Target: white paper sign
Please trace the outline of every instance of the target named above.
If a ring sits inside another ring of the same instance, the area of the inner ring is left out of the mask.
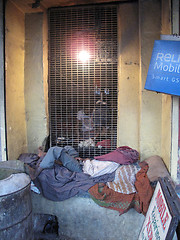
[[[163,240],[166,238],[168,231],[172,218],[169,211],[160,183],[158,182],[155,190],[149,207],[147,212],[146,217],[144,222],[139,236],[139,240]]]

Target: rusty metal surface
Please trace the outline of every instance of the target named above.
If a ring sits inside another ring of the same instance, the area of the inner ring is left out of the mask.
[[[19,170],[13,169],[15,170],[5,168],[1,168],[0,166],[0,180],[2,180],[9,177],[11,174],[21,173],[21,171]]]
[[[33,229],[32,222],[32,214],[30,214],[25,220],[19,223],[10,228],[8,228],[2,231],[0,229],[0,239],[3,240],[33,240],[34,238],[32,230]]]
[[[32,239],[32,205],[31,198],[30,185],[28,185],[28,186],[14,193],[4,196],[0,196],[0,238],[1,240],[10,239],[17,240]]]

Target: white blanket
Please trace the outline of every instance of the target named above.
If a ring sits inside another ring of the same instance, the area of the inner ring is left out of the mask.
[[[95,177],[100,176],[105,174],[114,172],[120,165],[120,164],[114,162],[108,161],[89,160],[85,160],[87,161],[84,161],[83,170],[83,172],[92,176],[93,177]]]

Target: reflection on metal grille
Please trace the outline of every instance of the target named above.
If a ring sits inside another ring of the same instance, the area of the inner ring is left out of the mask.
[[[116,5],[96,5],[92,6],[67,8],[55,8],[49,10],[49,99],[50,121],[50,136],[51,146],[57,145],[60,146],[71,145],[79,152],[81,157],[90,157],[106,153],[116,148],[117,134],[117,9]],[[82,55],[82,60],[80,57],[80,52]]]

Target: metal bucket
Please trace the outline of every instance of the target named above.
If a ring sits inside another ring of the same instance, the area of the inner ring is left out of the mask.
[[[28,175],[24,173],[18,173],[14,174],[14,169],[5,169],[0,167],[0,240],[8,240],[6,239],[15,240],[33,240],[33,235],[32,212],[32,205],[31,198],[30,183],[30,179]]]

